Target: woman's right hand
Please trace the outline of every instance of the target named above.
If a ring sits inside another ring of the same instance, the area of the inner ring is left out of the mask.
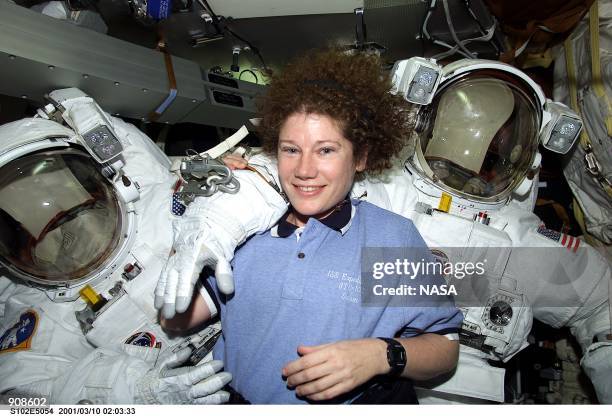
[[[230,154],[224,157],[223,156],[223,161],[226,166],[233,170],[240,169],[246,169],[246,168],[248,164],[247,160],[245,159],[241,156],[237,154]]]

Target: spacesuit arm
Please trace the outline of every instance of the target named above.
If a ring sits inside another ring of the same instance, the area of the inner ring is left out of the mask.
[[[508,263],[507,272],[517,277],[523,292],[528,293],[533,309],[533,316],[540,321],[553,327],[569,327],[581,347],[584,354],[581,365],[592,381],[600,402],[612,402],[612,391],[609,386],[612,382],[612,341],[605,339],[611,331],[610,302],[610,288],[612,276],[609,261],[596,250],[583,241],[564,234],[545,229],[535,214],[509,208],[503,212],[509,224],[505,228],[516,247]],[[594,337],[599,341],[594,343]]]
[[[597,342],[589,346],[584,354],[580,364],[592,382],[596,392],[599,402],[606,404],[612,404],[612,340],[601,342]]]
[[[596,308],[584,308],[587,316],[572,323],[571,328],[572,333],[583,343],[583,356],[580,363],[583,369],[590,379],[595,389],[599,403],[612,404],[612,308],[610,304],[612,297],[612,274],[608,266],[601,285],[596,290],[600,293],[606,294],[605,283],[608,283],[608,299]],[[586,347],[590,337],[590,341],[596,341]]]
[[[194,286],[203,267],[208,266],[214,267],[219,289],[222,293],[229,294],[234,291],[233,278],[229,262],[233,257],[234,250],[250,236],[256,233],[265,231],[278,221],[288,207],[284,197],[258,174],[247,170],[241,170],[234,173],[240,183],[240,190],[237,194],[217,193],[209,197],[198,197],[190,204],[181,218],[175,221],[173,228],[175,253],[169,260],[160,277],[155,293],[156,297],[155,306],[163,309],[163,317],[172,318],[176,312],[185,312],[191,300]],[[251,159],[251,165],[264,165],[268,173],[275,169],[275,164],[263,156],[256,156]]]

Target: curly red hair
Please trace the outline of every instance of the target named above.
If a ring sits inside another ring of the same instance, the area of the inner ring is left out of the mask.
[[[274,76],[265,96],[258,103],[261,120],[258,128],[264,150],[273,155],[277,154],[279,133],[286,119],[292,114],[300,112],[321,114],[328,116],[337,121],[345,138],[352,142],[355,161],[367,155],[365,174],[380,174],[392,166],[393,160],[406,144],[413,127],[410,106],[403,98],[390,94],[391,83],[390,77],[382,72],[380,59],[374,55],[358,54],[349,55],[337,49],[319,51],[311,51],[292,61],[279,76]]]

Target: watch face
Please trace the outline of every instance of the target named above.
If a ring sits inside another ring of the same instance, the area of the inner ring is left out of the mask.
[[[397,341],[392,339],[384,338],[379,338],[387,343],[387,357],[388,363],[391,369],[390,374],[395,376],[401,374],[406,364],[407,358],[406,352],[403,346]]]
[[[393,360],[394,365],[405,365],[406,361],[406,356],[404,348],[400,346],[401,347],[392,347],[391,350],[392,362]]]

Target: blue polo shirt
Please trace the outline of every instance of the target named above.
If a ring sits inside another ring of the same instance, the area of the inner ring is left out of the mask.
[[[233,261],[235,293],[227,298],[219,293],[223,334],[214,350],[214,357],[225,361],[225,370],[233,373],[232,387],[253,403],[306,403],[287,387],[281,375],[282,368],[289,362],[298,358],[297,349],[298,345],[315,345],[343,340],[373,337],[411,336],[426,332],[445,334],[456,334],[463,318],[449,297],[439,297],[436,307],[409,307],[411,299],[403,307],[363,306],[360,300],[362,274],[360,258],[363,247],[417,247],[428,253],[425,243],[410,220],[365,202],[347,200],[343,207],[322,222],[311,217],[301,230],[283,220],[267,233],[254,236],[237,251]]]

